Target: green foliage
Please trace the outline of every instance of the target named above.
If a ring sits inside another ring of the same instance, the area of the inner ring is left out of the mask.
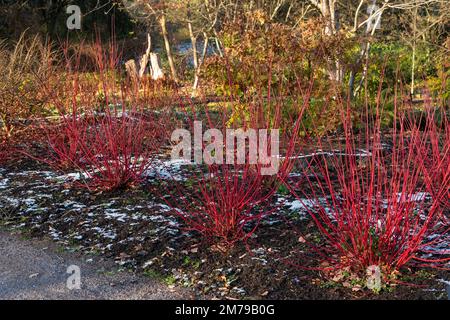
[[[408,87],[412,78],[412,47],[397,42],[393,43],[376,42],[371,45],[367,76],[367,92],[373,100],[377,93],[379,84],[383,74],[383,90],[393,88],[397,82],[401,81]],[[416,83],[416,87],[422,87],[427,85],[427,79],[433,79],[433,89],[436,89],[442,83],[436,78],[439,73],[439,62],[435,61],[436,58],[429,47],[421,46],[417,46],[415,56],[415,63],[414,74]],[[356,76],[356,83],[359,83],[361,79],[361,72]],[[364,88],[361,88],[361,95],[365,95]]]

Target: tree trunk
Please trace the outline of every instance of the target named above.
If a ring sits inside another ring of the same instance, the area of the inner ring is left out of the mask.
[[[331,36],[335,35],[339,27],[338,15],[336,10],[335,5],[336,0],[323,0],[319,1],[312,1],[316,6],[325,20],[325,24],[324,33],[327,36]],[[328,71],[329,79],[337,82],[341,82],[343,77],[343,70],[341,62],[339,58],[333,59],[328,59],[329,65]]]
[[[201,60],[197,62],[197,66],[195,70],[195,72],[193,88],[192,96],[196,96],[197,94],[197,90],[199,82],[200,72],[201,67],[205,59],[207,52],[208,44],[209,40],[207,35],[204,31],[203,35],[204,37],[204,42]]]
[[[222,51],[221,46],[218,35],[217,31],[214,29],[215,42],[217,51],[218,51],[220,57],[223,57],[224,56]]]
[[[194,70],[197,71],[198,67],[198,59],[197,48],[196,43],[197,45],[197,39],[194,34],[193,32],[192,23],[190,22],[188,22],[188,26],[189,34],[192,46],[193,54],[193,58]]]
[[[194,82],[193,87],[192,96],[196,96],[196,91],[198,84],[199,67],[199,63],[197,51],[197,38],[194,34],[193,32],[192,23],[188,21],[188,26],[189,34],[192,46],[193,54],[194,74]]]
[[[126,61],[125,66],[127,74],[128,74],[133,81],[136,81],[138,77],[138,73],[135,61],[134,59],[129,59],[131,60]]]
[[[177,82],[179,81],[178,78],[173,58],[170,46],[167,29],[165,16],[163,13],[159,19],[160,27],[161,25],[162,34],[164,39],[165,47],[169,64],[171,71],[172,76],[174,81]]]
[[[360,51],[360,55],[357,60],[353,70],[350,75],[349,88],[350,96],[354,97],[364,84],[365,77],[367,76],[368,66],[368,62],[370,51],[371,45],[369,34],[372,38],[377,28],[378,28],[383,11],[382,11],[374,17],[374,10],[369,14],[372,18],[371,22],[367,22],[365,33],[367,40],[363,45]],[[362,73],[358,86],[354,89],[355,80],[356,72],[356,68],[361,64],[364,59],[365,62]],[[354,31],[356,31],[357,24],[355,19]],[[375,6],[375,1],[372,1],[372,6]],[[362,4],[361,1],[358,11]]]
[[[158,80],[164,78],[164,74],[162,70],[159,65],[159,61],[158,56],[156,53],[151,52],[150,55],[150,56],[151,76],[153,80]]]
[[[149,33],[147,36],[148,45],[145,54],[141,58],[139,62],[139,69],[137,68],[135,60],[132,59],[128,60],[125,64],[126,71],[134,82],[135,82],[142,78],[145,73],[145,69],[150,61],[150,74],[152,79],[157,80],[165,77],[160,67],[159,60],[157,54],[151,51],[151,39]]]
[[[147,34],[147,41],[148,43],[146,51],[140,60],[139,77],[141,79],[144,74],[150,57],[151,49],[151,39],[150,34]]]
[[[414,11],[413,31],[413,36],[412,51],[412,55],[411,74],[411,84],[410,93],[412,100],[413,98],[415,87],[415,70],[416,50],[416,40],[417,20],[417,6]]]

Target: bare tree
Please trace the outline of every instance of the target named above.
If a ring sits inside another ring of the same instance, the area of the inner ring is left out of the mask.
[[[331,36],[342,30],[349,31],[356,36],[361,36],[363,40],[361,44],[361,49],[350,75],[349,84],[351,95],[361,87],[367,72],[367,62],[369,55],[371,45],[370,40],[374,35],[380,23],[383,14],[389,10],[415,10],[424,6],[437,3],[444,3],[445,0],[372,0],[349,1],[344,3],[336,0],[308,0],[320,14],[323,18],[325,22],[324,33]],[[339,59],[335,59],[334,67],[329,70],[331,80],[342,81],[344,72],[340,63]],[[359,84],[356,90],[353,90],[356,71],[361,64],[363,64],[362,76]]]
[[[372,0],[371,10],[367,10],[368,16],[359,21],[361,9],[365,1],[361,0],[355,13],[354,18],[354,23],[352,31],[356,33],[359,30],[364,28],[364,33],[366,41],[362,44],[362,48],[360,56],[358,59],[357,65],[363,60],[365,60],[362,76],[358,87],[353,91],[354,72],[351,74],[349,86],[352,95],[360,89],[367,73],[367,69],[370,47],[370,41],[379,25],[382,14],[386,12],[401,11],[403,16],[409,12],[409,21],[412,31],[410,35],[411,39],[410,44],[412,48],[411,84],[411,95],[414,92],[417,39],[417,27],[418,11],[429,6],[449,6],[445,4],[446,0],[385,0],[377,7],[377,0]],[[437,11],[443,13],[438,15],[443,19],[446,16],[448,20],[449,14],[441,10]],[[405,39],[404,37],[400,37],[400,39]]]
[[[417,52],[420,47],[426,48],[427,52],[427,56],[430,56],[430,50],[439,51],[443,49],[442,44],[449,35],[448,26],[450,22],[450,7],[443,1],[427,3],[421,6],[408,7],[402,10],[402,16],[400,20],[401,31],[398,35],[400,40],[408,45],[411,49],[411,71],[410,94],[414,96],[416,85],[417,57]]]

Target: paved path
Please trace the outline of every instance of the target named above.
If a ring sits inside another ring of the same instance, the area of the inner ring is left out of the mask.
[[[119,272],[117,265],[98,256],[86,256],[64,252],[60,252],[55,244],[49,241],[41,240],[24,240],[19,236],[0,230],[0,299],[188,299],[192,298],[190,293],[178,288],[171,289],[165,285],[154,280],[127,272]],[[67,285],[67,279],[71,276],[67,272],[67,266],[76,265],[80,267],[81,275],[81,290],[68,290]]]

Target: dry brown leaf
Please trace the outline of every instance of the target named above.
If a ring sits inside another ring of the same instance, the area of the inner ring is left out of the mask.
[[[298,239],[298,242],[302,243],[306,243],[306,239],[302,236],[301,235]]]

